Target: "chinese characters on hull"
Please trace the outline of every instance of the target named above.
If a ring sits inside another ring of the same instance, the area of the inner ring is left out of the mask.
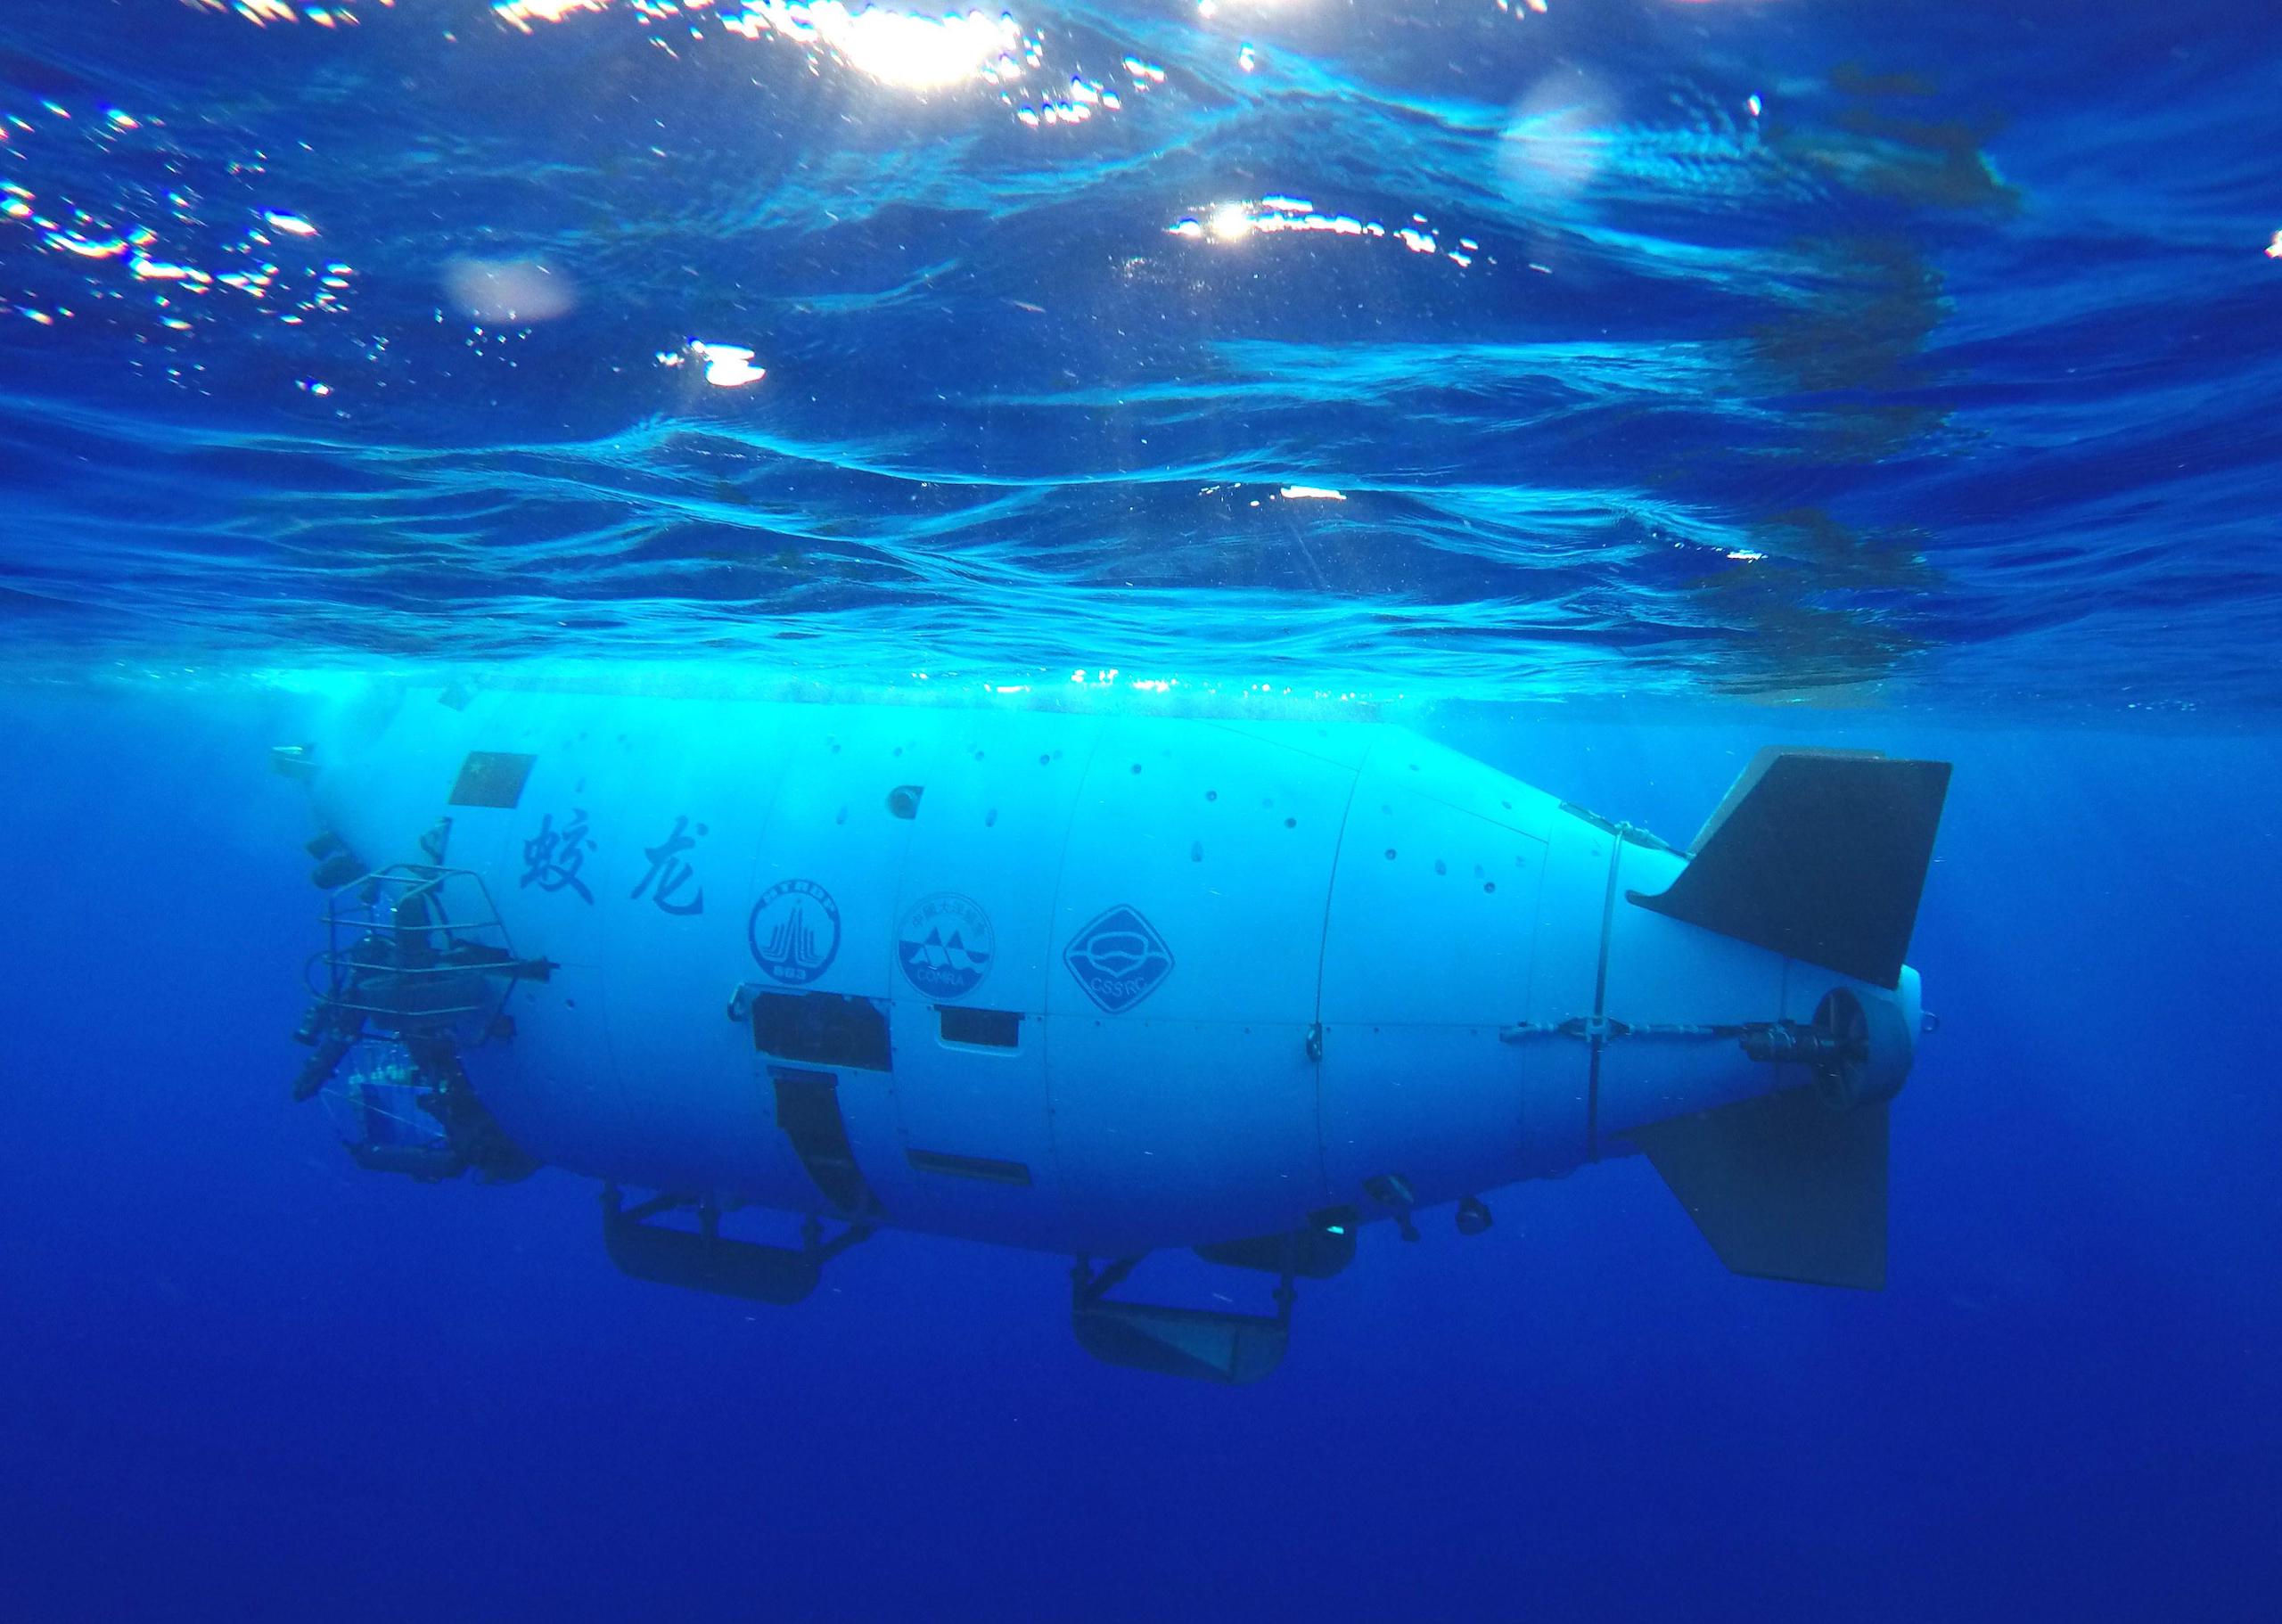
[[[629,894],[629,900],[637,900],[649,890],[655,904],[662,912],[679,916],[691,916],[703,912],[703,893],[702,885],[687,901],[674,900],[694,876],[694,866],[679,859],[679,854],[691,849],[708,831],[706,824],[697,824],[694,836],[685,833],[691,820],[685,816],[677,816],[672,832],[661,844],[644,849],[652,866]]]
[[[520,885],[551,892],[569,890],[591,906],[594,894],[580,875],[587,857],[599,849],[583,808],[573,808],[561,830],[555,829],[552,814],[543,815],[538,830],[522,842],[523,870]],[[671,832],[660,843],[642,849],[650,866],[628,894],[628,901],[639,900],[646,894],[661,912],[679,917],[694,916],[703,912],[703,886],[696,881],[694,865],[684,857],[709,832],[707,824],[677,816]]]
[[[589,906],[594,901],[590,890],[579,876],[587,855],[595,849],[597,844],[587,830],[586,811],[574,808],[562,832],[554,830],[552,815],[543,815],[538,831],[523,843],[524,871],[519,883],[525,889],[535,884],[546,892],[570,890]]]

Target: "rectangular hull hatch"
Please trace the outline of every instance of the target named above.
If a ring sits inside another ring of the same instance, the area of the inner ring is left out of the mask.
[[[864,997],[825,993],[790,994],[752,990],[750,995],[749,1013],[756,1049],[776,1059],[882,1071],[893,1069],[886,1014],[876,1003]]]

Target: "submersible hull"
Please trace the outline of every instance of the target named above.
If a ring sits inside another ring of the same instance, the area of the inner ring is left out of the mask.
[[[436,1126],[428,1171],[556,1166],[606,1182],[612,1252],[635,1273],[754,1296],[797,1297],[833,1250],[882,1229],[909,1228],[1118,1262],[1078,1272],[1080,1335],[1106,1357],[1232,1381],[1259,1373],[1239,1329],[1121,1316],[1104,1281],[1150,1251],[1180,1246],[1280,1276],[1285,1323],[1291,1278],[1343,1267],[1357,1225],[1463,1200],[1462,1227],[1487,1224],[1482,1191],[1646,1150],[1728,1262],[1741,1271],[1861,1286],[1884,1278],[1886,1104],[1908,1071],[1920,1021],[1917,976],[1902,964],[1947,779],[1947,765],[1834,752],[1764,752],[1686,853],[1391,725],[452,690],[422,693],[278,758],[310,790],[335,931],[319,970],[303,1092],[340,1089],[339,1065],[388,1045]],[[778,1209],[805,1222],[797,1248],[729,1239],[721,1219],[740,1208]],[[459,1005],[389,992],[456,966]]]

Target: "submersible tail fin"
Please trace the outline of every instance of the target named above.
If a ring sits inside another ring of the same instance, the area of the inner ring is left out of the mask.
[[[1884,1286],[1887,1245],[1888,1103],[1906,1075],[1914,1045],[1901,999],[1885,1000],[1840,987],[1826,994],[1810,1027],[1785,1021],[1744,1035],[1744,1049],[1756,1059],[1811,1066],[1816,1081],[1629,1131],[1724,1263],[1737,1274],[1865,1289]],[[1950,776],[1950,764],[1856,751],[1764,749],[1734,783],[1697,838],[1694,857],[1662,894],[1627,893],[1631,903],[1869,984],[1899,990]]]
[[[1884,1284],[1887,1247],[1888,1103],[1879,1100],[1848,1110],[1834,1110],[1812,1084],[1629,1132],[1728,1267],[1741,1275],[1876,1291]]]
[[[1629,891],[1628,900],[1654,911],[1888,988],[1899,985],[1951,771],[1947,762],[1890,759],[1878,753],[1771,748],[1761,751],[1733,785],[1696,840],[1695,856],[1666,891],[1653,897]]]

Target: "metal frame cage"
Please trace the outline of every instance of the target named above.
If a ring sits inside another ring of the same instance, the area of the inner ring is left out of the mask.
[[[470,871],[405,862],[380,869],[331,891],[324,917],[327,945],[307,962],[304,974],[312,996],[342,1014],[362,1017],[371,1033],[387,1038],[448,1033],[458,1047],[478,1046],[493,1035],[515,979],[525,973],[482,881]]]

